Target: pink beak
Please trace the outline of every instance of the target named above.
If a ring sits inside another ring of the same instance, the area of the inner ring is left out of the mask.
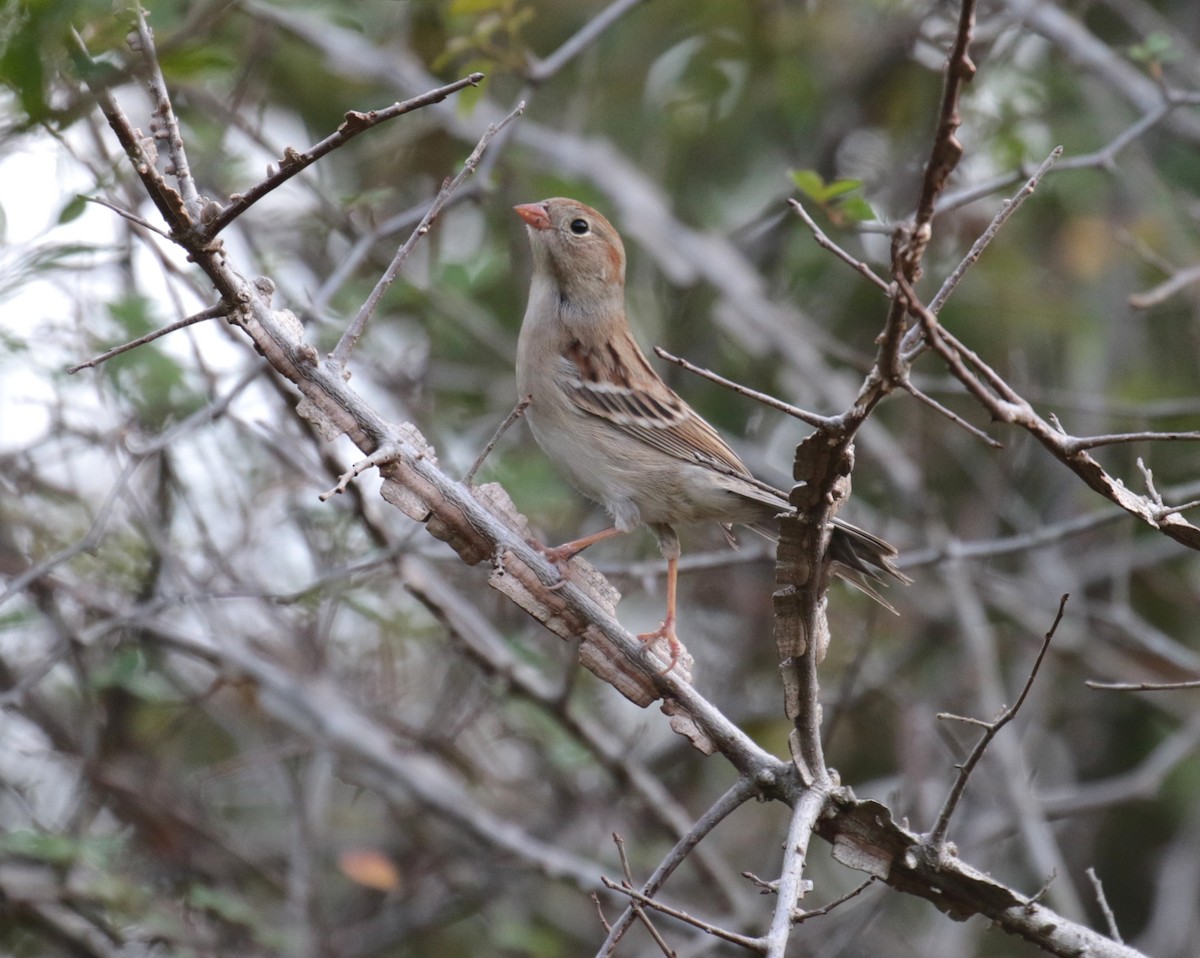
[[[539,230],[551,229],[551,222],[544,204],[535,203],[517,205],[512,209],[522,218],[529,227]]]

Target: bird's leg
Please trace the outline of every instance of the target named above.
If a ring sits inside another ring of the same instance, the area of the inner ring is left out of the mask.
[[[596,543],[620,534],[623,531],[615,527],[611,527],[606,529],[556,547],[550,548],[539,545],[537,546],[550,562],[554,563],[562,571],[567,562],[592,545]]]
[[[638,635],[638,639],[650,646],[662,637],[667,640],[670,657],[669,664],[663,669],[661,675],[670,672],[678,662],[682,648],[675,631],[676,617],[676,596],[678,555],[667,558],[667,607],[665,619],[655,631]]]
[[[676,666],[683,648],[675,632],[678,562],[681,551],[677,535],[669,525],[658,523],[650,525],[657,537],[661,553],[667,561],[667,606],[665,619],[655,631],[638,635],[638,638],[649,646],[663,637],[667,640],[670,657],[669,663],[660,674],[665,674]]]
[[[566,581],[569,561],[588,547],[596,543],[619,534],[623,531],[615,527],[611,527],[601,531],[564,544],[557,547],[549,548],[537,542],[531,543],[544,554],[549,561],[555,565],[562,577],[559,582],[548,587],[553,591],[562,588]]]

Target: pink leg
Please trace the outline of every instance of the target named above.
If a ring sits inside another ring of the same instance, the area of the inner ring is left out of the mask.
[[[675,631],[676,617],[676,596],[678,556],[670,556],[667,560],[667,604],[666,617],[657,630],[647,633],[639,634],[638,638],[649,645],[661,638],[667,639],[670,656],[669,663],[662,673],[669,672],[677,663],[682,649]]]
[[[612,527],[553,548],[541,547],[541,550],[548,560],[561,568],[568,561],[592,545],[623,533],[618,528]]]

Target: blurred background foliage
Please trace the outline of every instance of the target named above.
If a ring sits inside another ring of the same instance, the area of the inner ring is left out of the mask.
[[[639,880],[733,776],[576,668],[571,650],[484,588],[486,570],[470,569],[377,498],[373,476],[329,504],[316,499],[357,456],[346,441],[323,444],[235,330],[210,321],[71,376],[65,367],[212,304],[211,290],[166,243],[82,197],[102,198],[158,223],[82,83],[74,29],[138,127],[150,109],[126,42],[130,16],[108,0],[24,0],[0,11],[3,138],[0,144],[0,582],[0,870],[0,949],[12,955],[590,955],[604,936],[589,894],[620,868],[610,834],[622,834]],[[675,0],[635,3],[568,62],[543,70],[554,52],[607,8],[599,1],[206,0],[147,4],[192,166],[205,192],[222,200],[253,185],[283,153],[324,139],[350,110],[378,108],[479,70],[482,85],[356,138],[251,209],[223,237],[239,270],[271,276],[320,349],[330,349],[444,180],[455,173],[484,129],[524,98],[529,105],[406,265],[352,364],[355,388],[386,415],[418,425],[450,473],[463,475],[516,399],[512,364],[530,267],[523,227],[509,207],[553,195],[574,195],[606,212],[627,238],[629,303],[643,341],[820,413],[842,410],[872,359],[886,304],[879,292],[819,246],[784,202],[799,197],[834,239],[886,276],[890,226],[910,213],[937,115],[942,61],[958,11],[946,2]],[[831,595],[834,641],[823,671],[830,759],[847,784],[926,829],[973,734],[934,719],[939,710],[986,718],[1017,693],[1062,593],[1072,593],[1067,616],[1025,712],[977,773],[952,834],[964,859],[1030,895],[1045,883],[1052,908],[1104,928],[1085,870],[1095,867],[1126,940],[1159,958],[1192,956],[1200,930],[1200,733],[1193,691],[1137,696],[1088,691],[1084,679],[1169,681],[1200,675],[1200,573],[1195,556],[1106,506],[1025,436],[991,424],[930,356],[917,366],[920,387],[1006,444],[994,451],[905,395],[886,402],[861,438],[849,517],[900,544],[916,585],[896,595],[898,619],[840,588]],[[1188,0],[1109,0],[1059,5],[982,4],[960,136],[967,150],[950,192],[994,184],[938,219],[921,291],[927,301],[1027,173],[1061,143],[1065,158],[969,273],[941,314],[951,329],[1072,434],[1198,428],[1200,333],[1194,282],[1139,309],[1129,299],[1195,267],[1200,255],[1199,10]],[[681,633],[695,657],[698,687],[765,747],[787,748],[770,622],[771,557],[753,541],[736,554],[702,529],[686,536]],[[1034,948],[877,887],[796,933],[803,954],[1033,955]],[[743,807],[668,886],[666,899],[742,932],[761,932],[771,906],[738,873],[773,877],[786,810]],[[600,528],[601,516],[567,489],[519,426],[505,436],[479,478],[503,483],[546,542]],[[759,475],[785,485],[802,426],[671,366],[663,376],[721,428]],[[661,615],[661,568],[648,535],[599,546],[592,558],[624,593],[621,620],[636,631]],[[1142,442],[1098,450],[1105,467],[1140,489],[1139,456],[1170,503],[1200,498],[1195,446]],[[1105,160],[1068,170],[1147,114],[1145,83],[1192,97]],[[384,736],[410,763],[389,770],[362,757],[334,727],[350,714]],[[814,847],[812,908],[832,900],[860,879]],[[670,926],[679,954],[735,952]],[[634,932],[620,954],[658,953]]]

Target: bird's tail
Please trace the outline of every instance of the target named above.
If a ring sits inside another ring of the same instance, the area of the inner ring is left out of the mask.
[[[883,581],[883,573],[906,585],[911,584],[912,580],[895,566],[894,561],[898,554],[897,549],[886,541],[858,527],[839,519],[834,519],[829,549],[830,556],[834,563],[835,574],[867,595],[894,614],[898,614],[897,610],[880,594],[875,584]]]

